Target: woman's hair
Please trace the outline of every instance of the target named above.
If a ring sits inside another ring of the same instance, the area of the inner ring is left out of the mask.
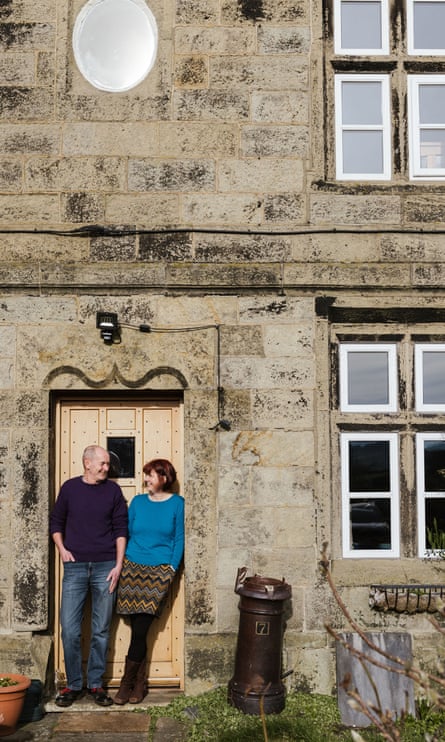
[[[162,490],[166,491],[170,489],[176,480],[176,472],[172,464],[168,460],[159,458],[157,459],[152,459],[143,466],[143,471],[146,475],[151,471],[155,471],[157,475],[165,478],[165,481],[162,487]]]

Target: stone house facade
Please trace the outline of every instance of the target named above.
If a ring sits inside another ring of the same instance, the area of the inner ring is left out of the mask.
[[[406,38],[415,1],[378,3],[389,45],[347,40],[351,27],[348,0],[148,0],[157,28],[156,60],[146,77],[125,91],[101,89],[80,73],[71,39],[84,0],[9,0],[0,6],[0,615],[0,670],[19,669],[42,679],[49,673],[54,621],[53,553],[48,538],[48,511],[55,497],[53,404],[60,395],[176,393],[183,403],[186,522],[184,654],[186,692],[197,693],[231,677],[239,614],[234,587],[237,568],[246,564],[250,572],[285,579],[292,587],[292,604],[287,608],[283,668],[293,670],[289,685],[329,694],[335,689],[335,649],[324,622],[346,628],[319,569],[320,552],[326,542],[335,582],[355,618],[368,630],[410,632],[418,658],[437,658],[438,637],[422,613],[373,612],[368,604],[371,585],[442,584],[442,562],[424,558],[433,523],[443,526],[441,483],[430,484],[443,448],[445,398],[439,379],[445,351],[445,190],[444,119],[432,108],[430,129],[424,127],[422,94],[444,96],[444,49],[410,46]],[[121,343],[103,344],[96,326],[97,311],[118,314]],[[143,323],[162,331],[147,333],[132,331]],[[354,117],[354,101],[366,112]],[[337,38],[343,22],[346,39]]]

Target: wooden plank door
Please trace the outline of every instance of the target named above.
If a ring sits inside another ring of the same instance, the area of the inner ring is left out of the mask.
[[[56,407],[56,468],[55,475],[56,495],[64,480],[82,473],[82,453],[87,444],[98,444],[118,455],[121,466],[120,474],[116,478],[128,503],[138,493],[142,491],[143,479],[142,467],[150,458],[161,457],[171,460],[177,472],[180,485],[183,481],[183,444],[182,403],[174,400],[122,400],[101,399],[90,401],[59,400]],[[161,617],[151,627],[148,641],[149,683],[153,686],[166,686],[183,688],[184,580],[180,573],[175,579],[168,602]],[[129,642],[130,630],[127,618],[115,616],[112,627],[105,680],[109,686],[117,686],[123,673],[126,652]],[[56,553],[55,667],[56,675],[64,675],[63,651],[60,634],[59,612],[63,566]],[[87,609],[84,624],[84,657],[88,655],[89,637],[89,613]]]

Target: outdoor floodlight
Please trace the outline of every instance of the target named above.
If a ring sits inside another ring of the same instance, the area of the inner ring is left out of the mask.
[[[100,335],[106,344],[120,343],[120,330],[118,320],[118,316],[116,313],[108,312],[96,312],[96,326],[100,331]]]

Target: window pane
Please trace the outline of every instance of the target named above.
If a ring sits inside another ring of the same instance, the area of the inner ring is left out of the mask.
[[[420,132],[420,154],[421,168],[445,168],[445,130],[434,130],[422,129]]]
[[[350,506],[350,513],[352,533],[352,549],[391,549],[391,529],[390,500],[386,498],[378,499],[364,499],[366,500],[351,499]]]
[[[114,478],[134,478],[135,474],[135,441],[134,437],[107,437],[107,448],[110,453],[110,463],[120,472],[118,474],[114,474]],[[111,454],[115,454],[112,458]]]
[[[365,82],[342,82],[342,113],[344,125],[382,125],[382,87],[381,83],[377,81],[371,82]]]
[[[419,118],[420,124],[445,124],[445,85],[439,84],[419,84]]]
[[[445,352],[431,352],[425,351],[423,354],[423,400],[425,404],[445,404]]]
[[[390,492],[390,474],[389,441],[349,441],[349,492]]]
[[[378,131],[363,131],[355,132],[346,130],[343,134],[343,169],[344,173],[357,173],[374,174],[383,172],[383,133]]]
[[[345,49],[380,49],[382,45],[381,26],[382,22],[381,17],[381,2],[351,2],[347,1],[341,3],[341,46]]]
[[[385,352],[349,352],[348,357],[348,403],[369,405],[378,404],[389,404],[388,363],[388,354]]]
[[[438,50],[445,49],[445,38],[444,34],[445,20],[445,3],[439,2],[414,2],[413,8],[414,24],[414,45],[415,49],[434,49]]]
[[[441,533],[445,533],[445,498],[429,498],[425,500],[425,542],[427,548],[432,549],[444,548]]]
[[[424,486],[425,492],[440,492],[445,491],[445,441],[439,440],[424,440]]]

